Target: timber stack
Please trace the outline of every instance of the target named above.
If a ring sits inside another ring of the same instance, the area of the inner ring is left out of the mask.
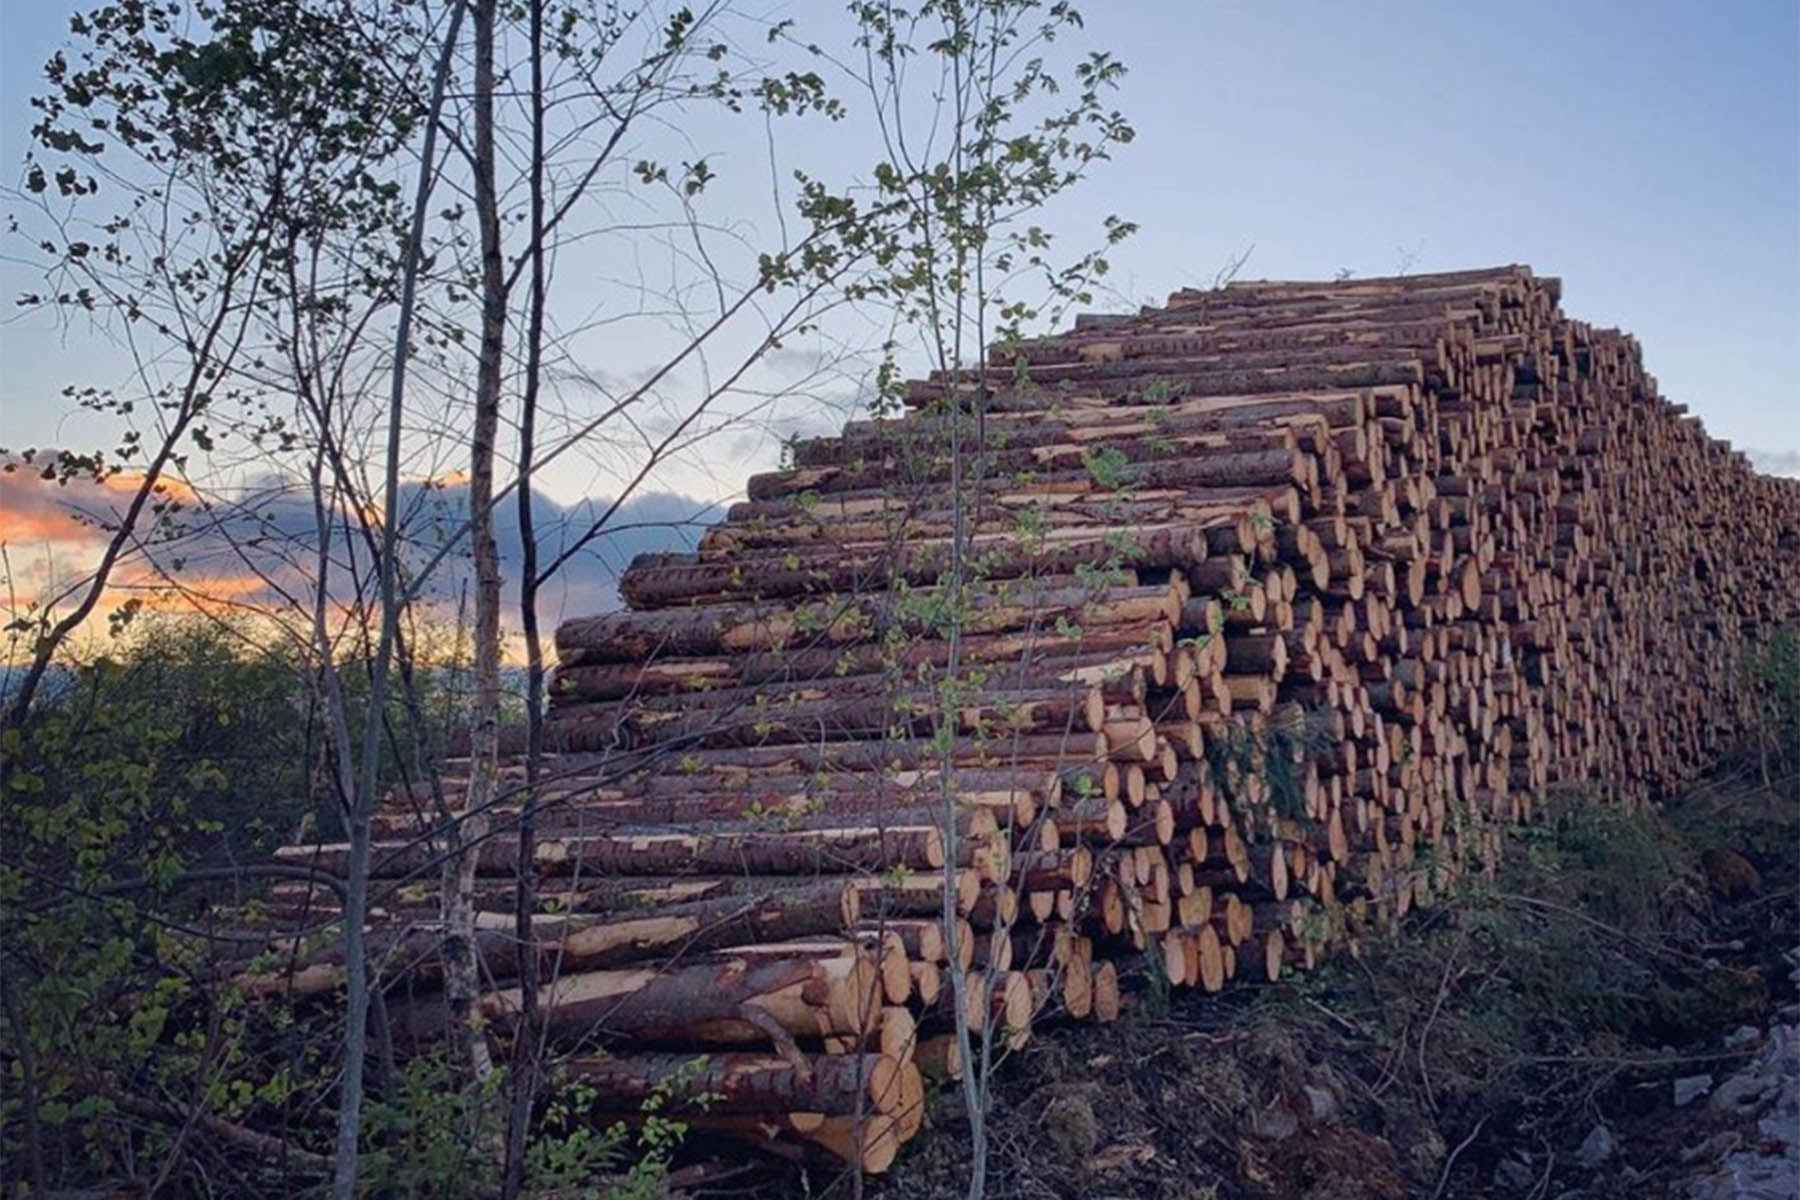
[[[902,413],[794,446],[790,468],[759,476],[693,553],[640,557],[620,582],[629,609],[563,623],[542,779],[532,794],[514,765],[480,854],[476,895],[487,1029],[504,1039],[518,1020],[520,964],[536,958],[546,1034],[607,1114],[632,1115],[648,1094],[711,1099],[692,1126],[770,1146],[813,1146],[875,1172],[922,1126],[926,1082],[956,1075],[985,1032],[999,1048],[1023,1046],[1035,1020],[1111,1020],[1144,978],[1216,992],[1232,980],[1271,980],[1383,931],[1466,872],[1492,868],[1506,824],[1527,820],[1551,785],[1573,785],[1587,803],[1641,804],[1698,774],[1755,719],[1740,652],[1800,615],[1800,482],[1764,477],[1657,391],[1632,337],[1564,317],[1558,280],[1511,268],[1332,283],[1235,283],[1132,315],[1082,317],[1068,333],[997,350],[985,368],[912,383]],[[402,1036],[424,1046],[442,1029],[435,839],[463,784],[453,759],[437,787],[400,791],[379,816],[372,949]],[[512,935],[517,856],[510,824],[534,794],[539,913],[531,946]],[[270,992],[335,988],[341,956],[325,947],[255,979]],[[279,915],[330,909],[334,891],[290,882],[271,897]],[[341,871],[344,846],[294,845],[286,860]]]

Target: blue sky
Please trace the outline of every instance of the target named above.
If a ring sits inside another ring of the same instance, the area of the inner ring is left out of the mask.
[[[1714,434],[1800,462],[1800,5],[1793,0],[1520,0],[1504,5],[1392,0],[1090,3],[1085,5],[1092,44],[1115,50],[1131,69],[1119,101],[1139,136],[1078,195],[1046,213],[1045,223],[1077,244],[1110,212],[1138,221],[1143,231],[1114,255],[1116,288],[1133,304],[1208,280],[1230,259],[1253,246],[1243,277],[1321,277],[1446,269],[1520,261],[1565,278],[1564,305],[1575,317],[1636,332],[1666,393],[1705,418]],[[75,435],[49,385],[80,359],[78,345],[53,350],[40,329],[16,323],[0,328],[1,445],[64,443]],[[22,156],[39,63],[61,39],[70,5],[45,1],[0,9],[0,157],[10,175]],[[824,2],[772,6],[830,34],[840,6]],[[766,449],[720,464],[713,491],[730,492],[745,471],[765,465]],[[20,291],[19,269],[0,267],[5,292]]]
[[[1565,278],[1564,307],[1579,318],[1636,332],[1665,391],[1740,445],[1800,451],[1800,7],[1791,0],[1517,2],[1506,4],[1351,2],[1110,6],[1095,28],[1135,66],[1127,104],[1141,134],[1138,146],[1090,195],[1129,209],[1145,228],[1123,263],[1147,294],[1210,272],[1232,247],[1256,246],[1245,274],[1309,277],[1346,267],[1369,274],[1522,261]]]

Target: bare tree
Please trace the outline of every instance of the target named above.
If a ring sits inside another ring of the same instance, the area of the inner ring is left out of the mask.
[[[900,333],[878,378],[892,385],[903,377],[897,352],[908,336],[945,386],[943,451],[948,457],[949,551],[936,613],[948,655],[933,684],[945,859],[942,914],[952,990],[958,1011],[989,1009],[985,978],[978,983],[962,965],[956,891],[958,807],[953,750],[958,737],[957,716],[975,684],[961,653],[962,633],[981,574],[970,531],[982,508],[989,347],[1016,339],[1040,316],[1054,320],[1070,303],[1085,302],[1108,262],[1096,251],[1059,266],[1051,257],[1051,236],[1027,218],[1132,137],[1131,127],[1103,101],[1124,73],[1121,63],[1099,51],[1062,65],[1075,84],[1068,99],[1050,54],[1058,36],[1081,26],[1081,15],[1065,3],[1045,7],[1032,0],[942,0],[909,10],[883,3],[854,4],[862,61],[836,62],[872,102],[885,159],[874,170],[884,196],[895,199],[906,213],[893,245],[902,270],[871,291],[892,303]],[[965,1022],[956,1027],[974,1162],[967,1195],[979,1198],[986,1189],[988,1084],[995,1059],[995,1022],[989,1020],[976,1046]],[[1108,246],[1131,234],[1133,225],[1109,216],[1103,233]],[[877,415],[892,413],[901,397],[896,389],[877,396]]]
[[[412,333],[425,222],[436,167],[435,144],[452,57],[464,15],[464,3],[455,0],[434,71],[408,236],[403,256],[386,434],[382,515],[380,524],[379,631],[371,669],[369,705],[365,714],[358,788],[351,800],[351,860],[344,911],[347,1010],[344,1079],[339,1105],[333,1193],[337,1200],[347,1200],[356,1193],[365,1024],[369,1003],[366,955],[362,943],[362,925],[366,914],[370,851],[369,821],[378,796],[380,721],[386,712],[386,679],[401,616],[398,573],[399,537],[399,483],[409,341]],[[322,610],[327,592],[322,578],[317,602]],[[321,559],[328,524],[320,522]],[[325,672],[332,672],[327,647]]]

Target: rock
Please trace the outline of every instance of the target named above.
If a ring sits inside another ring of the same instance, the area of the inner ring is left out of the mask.
[[[1509,1190],[1521,1191],[1531,1188],[1537,1181],[1537,1172],[1528,1159],[1516,1154],[1501,1160],[1494,1169],[1494,1179],[1497,1186]]]
[[[1386,1134],[1388,1141],[1401,1151],[1405,1171],[1414,1182],[1424,1185],[1434,1185],[1439,1178],[1442,1165],[1449,1147],[1434,1125],[1408,1109],[1388,1115]]]
[[[1755,1044],[1762,1036],[1762,1032],[1753,1026],[1741,1025],[1724,1038],[1724,1044],[1725,1048],[1737,1048]]]
[[[1141,1166],[1157,1157],[1154,1146],[1145,1142],[1129,1141],[1114,1144],[1102,1149],[1089,1160],[1088,1168],[1096,1173],[1110,1171],[1131,1166]]]
[[[1725,847],[1712,847],[1701,854],[1701,867],[1714,894],[1720,898],[1730,900],[1752,895],[1760,891],[1762,885],[1759,873],[1740,853]]]
[[[1714,1135],[1701,1144],[1683,1151],[1680,1158],[1684,1164],[1690,1164],[1722,1155],[1736,1148],[1742,1141],[1741,1135],[1734,1131],[1726,1130]]]
[[[1577,1151],[1577,1159],[1584,1165],[1591,1167],[1597,1166],[1612,1156],[1616,1148],[1615,1140],[1609,1128],[1604,1124],[1598,1124],[1591,1130]]]
[[[1311,1121],[1318,1123],[1330,1122],[1338,1115],[1339,1107],[1335,1095],[1327,1088],[1309,1084],[1304,1086],[1303,1090],[1308,1102]]]
[[[1703,1074],[1675,1079],[1673,1086],[1673,1101],[1676,1107],[1685,1107],[1711,1090],[1713,1082],[1711,1074]]]
[[[1788,1200],[1796,1195],[1795,1180],[1800,1178],[1800,1030],[1789,1024],[1771,1024],[1753,1063],[1715,1088],[1707,1107],[1738,1123],[1740,1128],[1721,1131],[1702,1144],[1680,1155],[1686,1164],[1710,1163],[1707,1176],[1689,1182],[1686,1200]],[[1753,1128],[1744,1127],[1744,1119],[1754,1114],[1758,1117]]]
[[[1046,1125],[1051,1134],[1050,1143],[1062,1157],[1064,1166],[1078,1171],[1091,1167],[1090,1160],[1099,1144],[1102,1131],[1090,1099],[1079,1090],[1072,1088],[1051,1098],[1044,1112]]]
[[[1283,1140],[1298,1132],[1299,1122],[1296,1116],[1284,1106],[1277,1105],[1259,1113],[1253,1122],[1252,1131],[1256,1136],[1271,1140]]]
[[[1721,1113],[1733,1116],[1745,1116],[1758,1108],[1765,1097],[1779,1088],[1779,1080],[1750,1074],[1742,1074],[1729,1077],[1712,1093],[1708,1106]]]

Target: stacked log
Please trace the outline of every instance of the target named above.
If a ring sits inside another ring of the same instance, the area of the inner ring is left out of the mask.
[[[1564,317],[1558,280],[1512,268],[1332,283],[1248,283],[1175,294],[1165,308],[1078,320],[1071,332],[998,350],[985,368],[913,383],[906,413],[798,444],[791,468],[759,476],[693,554],[642,555],[620,582],[629,608],[561,626],[543,776],[533,792],[513,765],[477,861],[487,1028],[505,1038],[517,1019],[519,964],[536,957],[548,1037],[570,1051],[602,1114],[631,1113],[649,1093],[713,1099],[692,1125],[752,1141],[806,1143],[878,1172],[923,1122],[923,1080],[955,1076],[984,1033],[1000,1048],[1023,1046],[1035,1020],[1112,1020],[1133,979],[1217,991],[1233,980],[1270,981],[1396,923],[1468,871],[1492,868],[1504,826],[1527,819],[1550,784],[1578,785],[1588,802],[1639,805],[1696,776],[1755,719],[1740,652],[1800,615],[1800,483],[1764,477],[1659,394],[1631,337]],[[462,763],[450,761],[439,786],[398,791],[377,820],[375,950],[407,1036],[426,1042],[441,1025],[435,980],[437,813],[456,810]],[[530,947],[511,937],[516,820],[526,802],[536,807],[540,915]],[[330,948],[293,949],[305,969],[247,975],[263,991],[325,990],[336,980]],[[279,913],[328,913],[336,892],[288,882],[270,897]],[[283,857],[336,871],[342,847],[292,846]]]

